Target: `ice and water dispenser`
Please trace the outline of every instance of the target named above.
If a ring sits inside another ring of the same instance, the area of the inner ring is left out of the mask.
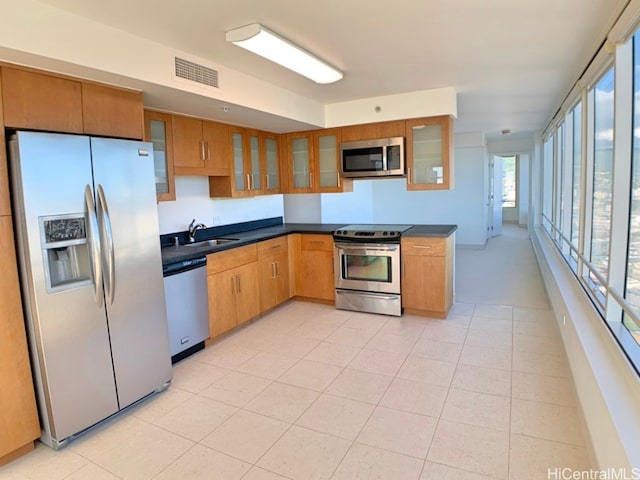
[[[47,292],[54,293],[92,283],[92,276],[89,257],[89,248],[87,242],[84,214],[71,214],[40,217],[41,237],[44,257],[45,275],[47,282]]]

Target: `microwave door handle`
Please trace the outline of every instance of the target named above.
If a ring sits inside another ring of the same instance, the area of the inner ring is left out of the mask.
[[[388,169],[388,165],[387,150],[388,150],[386,146],[382,146],[381,148],[382,150],[382,171],[387,171]]]

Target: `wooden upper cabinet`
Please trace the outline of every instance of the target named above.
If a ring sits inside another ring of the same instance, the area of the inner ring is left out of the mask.
[[[260,136],[261,152],[260,162],[261,166],[260,170],[264,178],[264,184],[262,184],[262,193],[269,194],[275,194],[280,193],[282,189],[280,171],[281,167],[280,154],[281,150],[280,145],[280,135],[273,133],[265,132],[261,132]]]
[[[141,140],[144,132],[143,105],[142,92],[66,78],[58,75],[38,72],[26,69],[3,66],[1,70],[2,82],[2,96],[4,107],[4,123],[6,127],[57,132],[74,133]]]
[[[6,127],[75,133],[83,133],[82,86],[81,82],[25,70],[6,67],[2,67],[1,71],[2,79],[2,97],[4,109],[4,123]]]
[[[350,179],[343,179],[340,175],[340,159],[341,128],[334,128],[315,131],[313,138],[313,156],[314,166],[313,171],[317,173],[314,178],[314,190],[321,193],[336,192],[346,192],[353,191],[353,181]]]
[[[314,192],[313,183],[313,131],[308,132],[302,132],[290,133],[286,135],[286,141],[287,149],[286,162],[288,174],[288,193],[310,193]]]
[[[173,153],[175,173],[179,175],[186,169],[202,169],[205,167],[206,155],[206,146],[202,137],[202,119],[174,115],[172,119],[173,147]],[[187,170],[184,174],[190,174]]]
[[[341,130],[342,142],[346,142],[368,140],[398,137],[405,137],[405,123],[404,119],[399,121],[394,121],[374,123],[342,127]]]
[[[207,155],[205,169],[206,175],[228,175],[230,170],[229,163],[230,155],[229,132],[229,125],[217,122],[203,120],[202,125],[202,136],[207,148]]]
[[[173,149],[174,170],[176,175],[229,175],[229,158],[230,154],[228,126],[217,122],[207,121],[197,118],[174,115],[172,119]]]
[[[439,116],[417,119],[406,120],[406,150],[407,190],[437,190],[452,189],[454,185],[453,144],[453,122],[451,116]]]
[[[142,92],[129,90],[91,83],[82,83],[82,110],[83,130],[86,134],[139,140],[143,139],[143,99]]]
[[[144,113],[145,125],[145,129],[144,140],[153,143],[156,192],[158,201],[169,201],[176,200],[173,157],[172,115],[164,113],[146,110]]]

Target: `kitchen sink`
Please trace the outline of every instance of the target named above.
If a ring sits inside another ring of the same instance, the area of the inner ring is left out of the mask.
[[[185,244],[185,246],[190,247],[218,246],[227,244],[233,242],[238,241],[238,239],[232,238],[217,238]]]

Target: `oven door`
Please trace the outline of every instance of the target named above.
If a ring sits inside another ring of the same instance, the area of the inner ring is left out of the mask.
[[[354,243],[346,243],[336,242],[334,247],[335,285],[337,289],[344,289],[396,294],[400,293],[400,244]]]

